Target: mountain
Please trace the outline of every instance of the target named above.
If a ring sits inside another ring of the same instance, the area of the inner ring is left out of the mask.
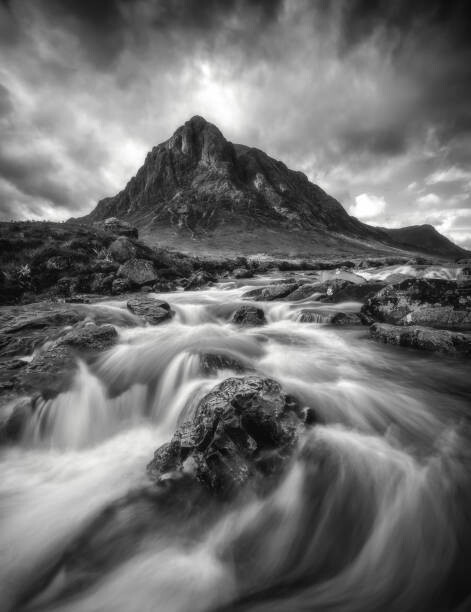
[[[195,116],[178,129],[169,140],[154,147],[137,173],[117,195],[101,200],[93,211],[80,220],[93,223],[111,217],[119,217],[137,226],[141,236],[149,241],[195,251],[220,251],[246,253],[321,254],[334,252],[340,256],[362,252],[389,253],[405,248],[395,246],[394,241],[384,229],[371,227],[350,216],[339,202],[310,181],[303,173],[288,169],[285,164],[270,157],[261,150],[228,142],[218,128],[201,117]]]
[[[469,252],[459,247],[437,231],[431,224],[423,224],[395,229],[379,228],[387,233],[394,243],[406,249],[412,249],[439,257],[450,258],[456,258],[469,256]]]

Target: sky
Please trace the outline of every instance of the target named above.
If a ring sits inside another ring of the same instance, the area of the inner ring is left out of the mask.
[[[460,246],[471,248],[471,1],[463,0],[0,0],[0,219],[63,219],[88,213],[100,198],[117,194],[142,164],[148,149],[170,137],[181,124],[197,114],[216,124],[230,141],[257,147],[300,171],[340,201],[349,213],[372,225],[391,227],[430,223]]]

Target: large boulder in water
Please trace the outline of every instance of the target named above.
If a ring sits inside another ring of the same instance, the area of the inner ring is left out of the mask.
[[[144,259],[133,258],[121,265],[117,273],[119,277],[125,279],[133,286],[141,286],[154,283],[159,278],[154,267],[154,263],[150,260]]]
[[[112,324],[98,325],[91,323],[77,326],[65,335],[59,342],[60,345],[69,346],[79,351],[99,352],[108,349],[116,343],[118,338],[118,334],[116,329]]]
[[[257,301],[271,301],[281,299],[287,296],[299,287],[299,283],[289,283],[287,284],[276,284],[251,290],[243,294],[242,298]]]
[[[139,296],[127,301],[127,307],[131,312],[152,325],[156,325],[171,318],[173,313],[172,312],[170,306],[167,302],[159,300],[146,296]]]
[[[86,357],[92,356],[113,346],[118,341],[118,334],[114,326],[108,324],[99,326],[91,323],[77,325],[65,335],[56,341],[44,346],[15,378],[15,388],[28,393],[38,393],[46,398],[53,397],[69,388],[77,369],[77,356]]]
[[[397,284],[387,286],[368,299],[361,311],[377,321],[401,325],[425,324],[431,327],[447,329],[459,329],[464,330],[471,329],[471,291],[464,289],[455,282],[441,279],[409,279]]]
[[[254,485],[268,483],[270,478],[280,474],[291,454],[303,425],[302,415],[296,402],[284,393],[280,385],[274,380],[257,376],[249,376],[242,378],[229,378],[220,383],[200,401],[192,418],[179,426],[171,441],[158,448],[147,468],[150,477],[156,481],[187,475],[217,495],[225,497],[233,495],[250,480]]]
[[[436,352],[454,354],[462,354],[467,356],[471,356],[471,334],[467,334],[446,330],[429,328],[420,326],[413,326],[407,327],[381,323],[374,323],[370,328],[370,337],[379,341],[390,344],[409,347]]]
[[[266,322],[265,314],[263,309],[248,305],[245,305],[238,308],[234,313],[232,317],[232,323],[242,326],[257,326],[264,325]]]

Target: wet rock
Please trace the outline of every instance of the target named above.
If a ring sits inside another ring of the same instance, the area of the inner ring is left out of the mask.
[[[336,303],[347,301],[362,301],[368,297],[374,295],[380,289],[386,285],[383,281],[359,283],[344,279],[338,279],[336,278],[312,285],[314,292],[322,294],[318,299],[320,301]]]
[[[401,322],[410,325],[423,325],[437,328],[448,329],[452,329],[471,330],[471,308],[466,310],[458,310],[450,306],[437,306],[435,307],[422,307],[407,314]]]
[[[64,328],[77,323],[85,318],[86,314],[74,309],[59,309],[32,316],[29,311],[11,317],[9,323],[0,330],[0,360],[2,368],[9,366],[4,361],[16,356],[27,356],[32,354],[34,350],[48,341],[55,340],[64,333]]]
[[[53,327],[56,328],[76,324],[84,318],[84,314],[72,309],[61,309],[34,316],[28,314],[20,315],[8,326],[3,329],[4,333],[11,334],[21,332],[26,332],[34,330],[42,330]]]
[[[471,334],[467,334],[446,330],[415,326],[406,327],[382,323],[374,323],[370,328],[370,337],[381,342],[396,345],[442,353],[457,354],[462,354],[467,356],[471,356]]]
[[[117,295],[125,293],[131,289],[131,284],[127,278],[115,278],[112,283],[111,290],[112,295]]]
[[[20,439],[33,413],[33,403],[30,397],[17,397],[6,402],[2,402],[0,409],[0,443],[11,442],[15,442]]]
[[[246,268],[235,268],[232,274],[236,279],[242,279],[251,278],[254,276],[253,271]]]
[[[319,283],[311,284],[313,283],[308,283],[299,287],[288,295],[288,296],[284,298],[287,301],[298,301],[312,296],[317,293],[322,293],[322,291],[319,291]]]
[[[362,325],[363,321],[358,313],[346,312],[339,312],[334,314],[330,322],[334,325],[341,326]]]
[[[196,290],[202,288],[206,286],[210,283],[214,282],[218,279],[214,275],[206,271],[200,270],[192,275],[184,286],[185,291]]]
[[[217,374],[221,370],[230,369],[237,373],[243,373],[248,369],[244,363],[238,359],[235,358],[230,355],[220,353],[216,354],[210,353],[202,353],[199,355],[200,359],[200,364],[202,373],[207,376],[212,376]]]
[[[297,319],[299,322],[308,323],[312,323],[325,324],[330,323],[334,314],[332,311],[316,309],[304,309],[299,312]]]
[[[239,307],[234,313],[232,317],[232,323],[243,326],[257,326],[264,325],[266,322],[265,314],[263,309],[248,305]]]
[[[117,342],[118,336],[116,329],[111,325],[98,326],[92,323],[78,325],[64,336],[55,341],[45,345],[26,366],[17,377],[15,381],[15,388],[21,391],[39,393],[46,399],[54,396],[70,388],[72,381],[77,369],[77,354],[88,357],[109,348]]]
[[[91,323],[86,324],[77,326],[60,339],[59,344],[72,347],[77,350],[82,351],[89,351],[98,352],[108,349],[116,343],[118,338],[118,332],[112,324],[98,325]]]
[[[167,293],[175,291],[177,288],[177,284],[173,281],[159,281],[153,285],[153,291],[159,293]]]
[[[90,285],[90,291],[93,293],[106,294],[111,292],[112,285],[114,278],[114,274],[107,274],[102,272],[98,272],[93,275]]]
[[[156,325],[171,318],[173,313],[172,312],[169,303],[146,296],[139,296],[127,301],[127,307],[131,312],[152,325]]]
[[[387,276],[383,281],[387,284],[397,284],[412,277],[411,275],[395,272],[397,273],[392,273]]]
[[[243,294],[242,298],[257,301],[271,301],[281,299],[285,297],[294,291],[299,287],[299,283],[291,283],[287,284],[276,284],[251,290]]]
[[[417,323],[424,323],[432,327],[451,329],[471,329],[471,291],[464,289],[455,282],[441,279],[408,279],[398,284],[386,286],[368,300],[362,309],[362,312],[378,321],[402,325],[411,325]]]
[[[128,281],[131,286],[140,286],[153,283],[158,280],[157,274],[155,270],[153,262],[149,260],[133,258],[121,265],[118,271],[118,276]]]
[[[185,474],[218,496],[231,497],[250,481],[255,486],[267,486],[271,478],[279,475],[289,459],[303,425],[302,414],[295,401],[284,394],[279,383],[273,380],[256,376],[249,376],[242,378],[229,378],[218,385],[200,401],[192,419],[180,425],[170,442],[160,447],[147,467],[149,476],[156,481]]]

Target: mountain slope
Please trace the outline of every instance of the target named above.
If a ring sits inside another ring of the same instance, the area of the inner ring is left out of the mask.
[[[469,256],[469,252],[459,247],[437,231],[432,225],[424,224],[395,229],[379,228],[387,233],[394,243],[406,249],[412,249],[434,255],[438,257],[455,258]]]
[[[181,249],[210,251],[215,250],[244,253],[329,254],[349,255],[361,252],[388,253],[403,249],[404,245],[396,247],[392,238],[383,229],[371,227],[348,215],[340,203],[307,179],[303,173],[294,171],[259,150],[227,141],[217,127],[196,115],[178,129],[170,139],[154,147],[137,173],[116,196],[103,199],[82,221],[93,222],[114,216],[127,220],[139,228],[141,236],[162,245],[171,245]]]

